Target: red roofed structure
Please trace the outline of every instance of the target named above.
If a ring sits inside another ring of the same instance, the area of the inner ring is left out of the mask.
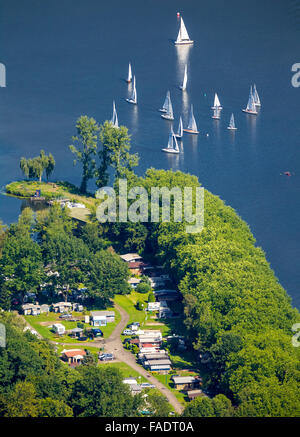
[[[77,349],[74,349],[70,350],[64,350],[62,353],[62,360],[67,361],[70,366],[74,366],[79,365],[86,354],[87,353],[83,350]]]

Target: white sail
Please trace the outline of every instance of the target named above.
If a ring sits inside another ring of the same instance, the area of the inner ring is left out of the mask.
[[[193,105],[191,105],[189,121],[188,125],[188,129],[194,131],[198,131],[197,126],[193,112]]]
[[[132,72],[131,63],[129,63],[128,74],[127,82],[130,83],[132,79]]]
[[[187,84],[187,64],[185,64],[185,68],[183,82],[181,88],[182,90],[186,90]]]
[[[170,91],[167,91],[166,97],[164,103],[162,107],[163,108],[159,110],[162,112],[166,112],[168,111],[170,96]]]
[[[173,131],[173,129],[172,127],[169,136],[167,148],[161,150],[168,153],[172,153],[177,154],[179,153],[179,149],[176,137]]]
[[[250,90],[248,101],[246,110],[247,108],[247,110],[251,110],[253,109],[252,105],[253,107],[253,94],[252,87],[251,85]]]
[[[256,105],[255,104],[255,100],[254,98],[252,86],[251,85],[250,90],[249,97],[246,109],[243,110],[243,112],[249,113],[255,115],[257,115]]]
[[[182,117],[180,117],[179,124],[176,136],[177,138],[181,138],[183,135],[183,126]]]
[[[168,90],[166,98],[164,105],[163,112],[165,112],[165,114],[162,114],[161,117],[164,118],[172,120],[174,119],[172,103],[171,102],[170,93]]]
[[[254,98],[253,93],[252,87],[251,85],[249,96],[247,107],[247,110],[250,111],[254,112],[256,111],[256,107]]]
[[[119,126],[118,122],[118,118],[116,109],[115,105],[115,101],[113,101],[113,113],[112,117],[111,122],[112,123],[114,127],[118,128]]]
[[[217,108],[222,109],[222,107],[219,99],[217,93],[215,93],[214,101],[214,105],[213,105],[212,109],[216,109]]]
[[[175,42],[175,44],[189,44],[194,42],[191,40],[190,39],[187,31],[183,20],[181,16],[180,24],[180,28],[178,34],[177,39]]]
[[[137,103],[137,99],[136,86],[136,79],[134,75],[133,82],[133,87],[131,97],[130,99],[135,103]]]
[[[136,80],[134,75],[133,80],[133,82],[131,95],[130,98],[128,98],[125,100],[129,103],[133,104],[137,104],[137,99],[136,84]]]
[[[186,29],[186,27],[182,18],[181,19],[180,28],[181,36],[181,40],[188,40],[190,39],[188,33]]]
[[[236,130],[234,115],[235,114],[232,114],[230,119],[230,123],[229,124],[228,129],[232,130]]]
[[[174,118],[173,113],[173,109],[171,99],[169,96],[168,104],[167,113],[169,116],[169,117],[173,119]]]
[[[255,83],[253,89],[253,93],[255,104],[255,105],[260,107],[261,105],[260,97],[259,97]]]
[[[172,129],[169,135],[168,143],[167,148],[169,149],[173,149],[173,134]]]
[[[251,107],[253,111],[253,112],[257,112],[256,108],[255,99],[254,101],[254,96],[252,95]]]
[[[172,129],[173,146],[174,150],[177,152],[179,152],[179,148],[177,140],[175,135]]]

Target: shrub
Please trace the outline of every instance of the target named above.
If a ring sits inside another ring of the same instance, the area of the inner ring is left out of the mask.
[[[144,282],[141,282],[137,285],[136,290],[139,293],[145,294],[151,291],[151,286],[148,284]]]
[[[148,302],[155,302],[155,296],[153,292],[150,292],[148,298]]]
[[[139,300],[138,302],[137,300],[136,308],[141,311],[142,311],[144,307],[144,303],[143,302]]]

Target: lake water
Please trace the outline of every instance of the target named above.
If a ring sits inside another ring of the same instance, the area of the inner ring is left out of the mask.
[[[97,0],[25,0],[0,0],[0,61],[7,67],[7,88],[0,88],[0,186],[22,177],[18,164],[21,156],[36,156],[41,148],[52,152],[57,162],[53,179],[80,183],[80,169],[72,166],[73,158],[68,148],[77,118],[83,114],[95,117],[100,123],[111,116],[112,102],[115,98],[120,123],[127,125],[132,136],[132,149],[140,155],[139,175],[149,167],[178,169],[197,175],[204,186],[232,206],[248,223],[282,284],[293,298],[294,304],[300,308],[300,133],[299,106],[300,90],[291,86],[291,66],[300,60],[300,2],[289,0],[226,0],[205,1],[193,0],[141,0],[105,2]],[[161,119],[158,111],[169,88],[171,93],[176,130],[180,113],[187,122],[189,104],[193,103],[200,136],[184,136],[182,154],[176,157],[163,154],[160,149],[166,146],[170,123]],[[256,83],[263,105],[257,117],[242,114],[241,109],[246,105],[250,85]],[[20,201],[0,195],[0,216],[6,224],[14,221],[20,210]],[[173,43],[178,31],[177,11],[181,12],[191,37],[196,43],[191,47],[175,47]],[[130,60],[137,79],[138,106],[134,107],[125,101],[131,88],[124,82]],[[222,118],[218,123],[210,118],[214,92],[218,93],[223,107]],[[187,93],[179,91],[185,63],[188,63],[189,77]],[[238,130],[234,135],[226,130],[232,112],[234,111]],[[280,175],[284,170],[296,173],[290,178]]]

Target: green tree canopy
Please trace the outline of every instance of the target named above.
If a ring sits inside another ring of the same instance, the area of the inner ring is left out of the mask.
[[[32,219],[32,214],[29,209],[25,209],[22,213],[19,219],[19,223],[11,225],[3,245],[2,254],[0,261],[0,305],[5,309],[10,309],[11,303],[11,298],[13,295],[22,300],[27,291],[36,292],[44,276],[43,268],[42,253],[38,244],[31,237],[30,223]]]
[[[22,157],[20,161],[20,168],[23,173],[26,177],[30,179],[37,178],[41,182],[44,171],[46,172],[47,181],[54,170],[55,166],[55,161],[53,156],[50,152],[47,156],[44,151],[45,150],[41,150],[39,156],[33,158],[27,159]]]
[[[88,181],[94,177],[95,167],[96,166],[95,159],[97,148],[99,127],[97,123],[94,118],[90,118],[86,116],[82,116],[77,120],[76,127],[77,131],[77,135],[72,137],[73,144],[69,146],[71,151],[75,156],[74,164],[80,162],[82,166],[82,179],[80,189],[82,193],[86,193],[87,189],[87,185]]]
[[[112,169],[116,178],[117,179],[126,175],[126,171],[131,171],[134,167],[138,165],[138,158],[137,154],[130,154],[130,137],[128,134],[128,129],[123,126],[116,128],[109,122],[105,121],[103,125],[100,126],[100,132],[99,137],[102,144],[102,148],[100,148],[98,153],[100,162],[97,172],[97,178],[96,183],[98,187],[107,186],[109,179],[109,169]]]
[[[128,386],[122,383],[122,378],[121,374],[117,369],[86,366],[77,368],[81,378],[75,382],[72,398],[72,404],[75,415],[81,417],[91,417],[95,416],[102,417],[110,417],[135,416],[138,408],[142,403],[141,395],[132,396]]]

